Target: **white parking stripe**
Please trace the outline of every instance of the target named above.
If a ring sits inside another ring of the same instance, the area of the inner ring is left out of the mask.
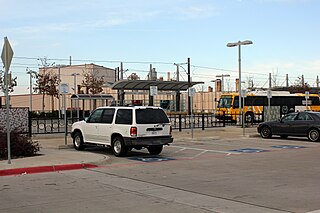
[[[205,150],[201,152],[190,158],[193,159],[207,152],[207,150]]]
[[[186,147],[178,146],[170,145],[170,147],[181,148],[181,149],[190,150],[202,151],[209,152],[221,153],[230,155],[231,154],[240,154],[242,153],[231,152],[225,151],[215,150],[205,149],[190,147]]]

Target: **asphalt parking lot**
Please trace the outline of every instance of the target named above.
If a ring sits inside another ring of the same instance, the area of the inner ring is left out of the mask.
[[[237,137],[228,137],[212,136],[200,138],[193,138],[189,137],[177,139],[171,146],[166,147],[160,156],[151,156],[143,150],[130,152],[126,158],[117,158],[113,156],[110,150],[103,150],[110,158],[109,164],[96,169],[110,175],[116,175],[120,177],[132,179],[193,193],[205,196],[212,204],[206,203],[206,209],[220,212],[308,212],[320,209],[320,187],[319,183],[320,175],[319,156],[320,144],[310,142],[305,138],[295,138],[281,139],[277,137],[270,139],[263,139],[256,135],[252,137],[241,135]],[[233,209],[230,203],[226,203],[226,209],[222,210],[215,207],[216,203],[211,200],[215,198],[222,202],[229,202],[244,205],[245,210],[237,206]],[[196,201],[193,205],[199,205]]]
[[[144,207],[142,212],[290,212],[315,212],[320,209],[320,154],[320,143],[311,143],[305,138],[293,138],[283,139],[276,137],[269,139],[261,139],[254,128],[247,129],[246,135],[242,136],[242,130],[237,128],[225,128],[216,130],[198,131],[194,132],[194,137],[187,131],[176,133],[174,143],[165,147],[160,156],[150,156],[146,150],[134,150],[128,153],[128,157],[118,158],[113,155],[110,149],[98,147],[89,147],[81,154],[94,154],[106,156],[107,161],[100,164],[97,168],[22,176],[8,177],[4,186],[11,189],[6,189],[6,198],[11,196],[22,201],[26,199],[24,194],[29,193],[28,205],[18,206],[13,203],[4,205],[3,210],[14,213],[18,210],[25,212],[36,210],[40,208],[46,209],[59,207],[61,211],[80,211],[84,208],[99,211],[107,208],[112,209],[116,212],[136,212],[137,208]],[[49,192],[51,201],[41,201],[31,198],[47,197]],[[65,149],[63,154],[69,153],[76,154],[80,152],[71,149]],[[46,142],[49,148],[51,141],[46,139],[41,141]],[[108,202],[100,199],[108,197]],[[14,185],[19,181],[19,187]]]

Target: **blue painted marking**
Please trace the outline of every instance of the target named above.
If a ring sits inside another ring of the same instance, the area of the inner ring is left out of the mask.
[[[228,150],[234,152],[249,153],[257,153],[264,152],[268,152],[269,150],[256,149],[250,148],[245,148],[241,149],[233,150]]]
[[[151,157],[131,157],[127,159],[134,160],[148,163],[151,162],[160,162],[164,161],[175,160],[175,158],[163,157],[155,157],[149,156]]]
[[[281,145],[277,146],[272,146],[270,147],[275,148],[290,149],[294,149],[305,148],[307,147],[301,146],[287,145]]]

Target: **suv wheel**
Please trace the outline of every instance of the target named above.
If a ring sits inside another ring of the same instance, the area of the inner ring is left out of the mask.
[[[113,154],[117,157],[125,156],[128,150],[128,149],[129,148],[125,147],[122,137],[116,136],[118,137],[115,137],[112,143],[112,148]]]
[[[150,154],[153,155],[157,155],[161,153],[163,148],[163,145],[158,145],[156,146],[151,146],[147,148]]]
[[[78,150],[83,150],[84,148],[83,136],[82,136],[81,132],[76,132],[74,135],[73,140],[73,144],[75,149]]]

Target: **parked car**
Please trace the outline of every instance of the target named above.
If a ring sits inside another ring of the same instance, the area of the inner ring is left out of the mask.
[[[282,138],[287,138],[288,136],[292,136],[307,137],[310,141],[315,142],[320,140],[320,112],[304,111],[306,112],[298,112],[290,113],[275,121],[264,122],[259,124],[257,130],[260,134],[262,138],[270,138],[274,135],[278,135]]]
[[[72,126],[72,131],[71,135],[73,139],[74,148],[77,150],[83,150],[86,144],[96,144],[111,147],[115,156],[125,156],[128,150],[134,148],[139,150],[146,147],[151,155],[157,155],[161,153],[164,145],[168,145],[173,142],[171,124],[165,112],[159,107],[154,107],[132,106],[128,107],[122,106],[116,106],[114,107],[100,107],[93,111],[88,118],[83,121],[75,122]]]

